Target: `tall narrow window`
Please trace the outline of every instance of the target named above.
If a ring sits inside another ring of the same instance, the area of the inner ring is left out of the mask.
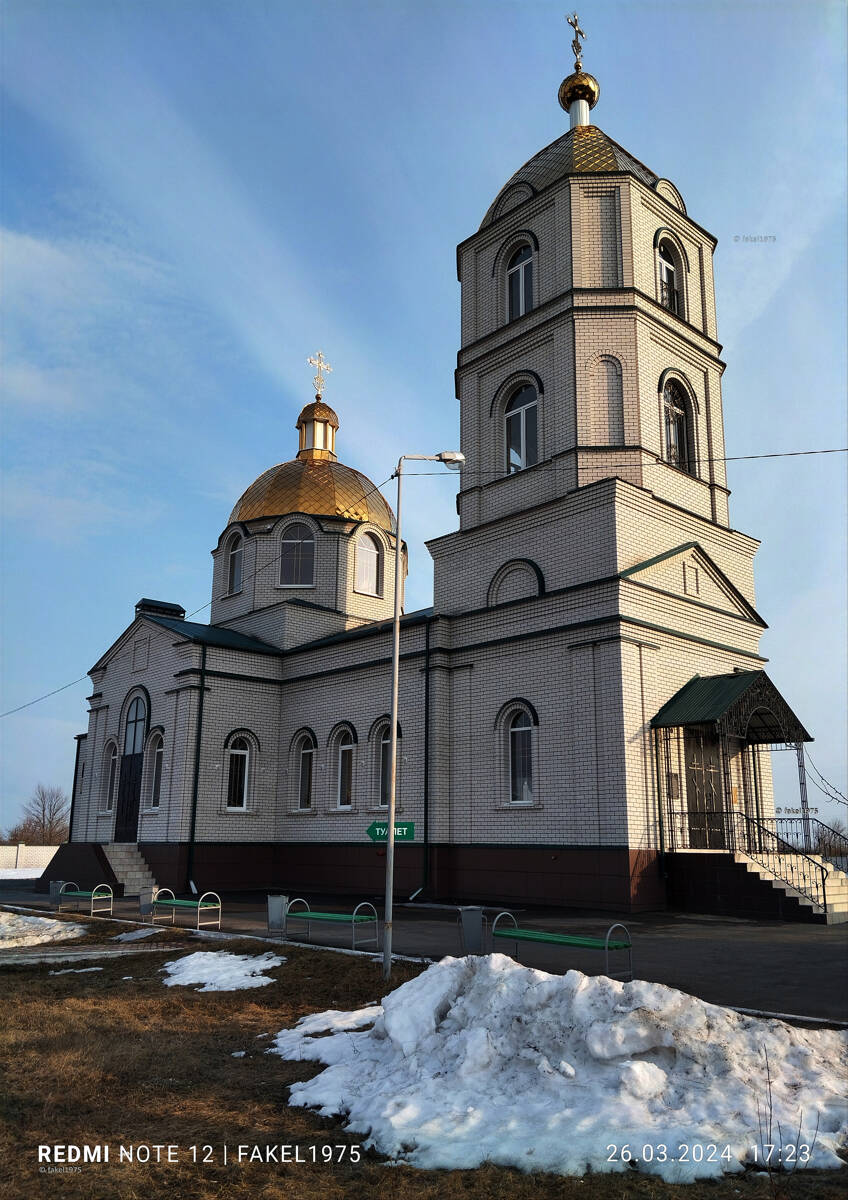
[[[227,809],[244,809],[247,805],[247,794],[250,750],[248,741],[243,737],[234,737],[228,748]]]
[[[383,591],[382,570],[382,554],[380,546],[375,537],[370,534],[363,534],[356,543],[355,582],[355,591],[370,595],[381,596]]]
[[[146,721],[146,705],[141,697],[136,697],[132,702],[128,711],[125,735],[124,754],[129,755],[141,753],[143,749]]]
[[[150,790],[149,803],[151,808],[158,808],[160,804],[160,798],[164,750],[163,739],[158,734],[153,740],[150,749],[152,756],[152,765],[150,779]]]
[[[304,738],[300,744],[299,755],[299,780],[298,805],[301,810],[312,809],[314,746],[309,738]]]
[[[243,541],[240,535],[234,534],[228,543],[227,560],[227,586],[228,594],[233,594],[242,590],[243,557]]]
[[[113,741],[107,750],[106,759],[106,785],[104,791],[104,810],[109,811],[113,810],[116,789],[118,769],[118,754],[117,747]]]
[[[507,271],[507,298],[508,320],[512,320],[530,311],[533,306],[533,272],[532,249],[526,244],[516,251],[509,260]]]
[[[680,316],[680,310],[677,271],[674,257],[668,242],[661,242],[659,248],[660,301],[663,307]]]
[[[345,730],[338,739],[338,786],[337,803],[339,808],[351,808],[353,800],[352,794],[353,778],[353,755],[354,745],[352,735]]]
[[[390,726],[386,725],[383,730],[379,746],[379,807],[388,807],[391,793],[391,747]],[[398,763],[400,756],[400,730],[398,736]]]
[[[525,385],[513,395],[505,410],[506,464],[507,474],[516,472],[538,463],[537,410],[537,391],[532,385]]]
[[[289,526],[284,530],[281,541],[281,566],[280,583],[285,586],[312,586],[314,582],[314,563],[315,539],[312,530],[304,523],[296,523]]]
[[[532,755],[532,725],[529,715],[523,711],[516,714],[509,723],[510,801],[516,804],[528,804],[533,802]]]
[[[687,402],[679,385],[670,380],[665,386],[663,393],[664,412],[665,418],[666,458],[669,463],[690,474],[694,474],[694,465],[691,444]]]

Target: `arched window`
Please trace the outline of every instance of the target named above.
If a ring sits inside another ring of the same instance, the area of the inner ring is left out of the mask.
[[[386,724],[382,729],[378,749],[379,801],[379,807],[388,807],[391,793],[391,746],[390,725]],[[399,779],[401,732],[398,728],[398,750],[397,773]],[[396,800],[398,790],[396,786]]]
[[[243,558],[243,540],[240,535],[236,533],[229,540],[227,552],[227,594],[234,594],[242,590]]]
[[[313,531],[303,523],[294,523],[284,530],[281,541],[281,562],[280,583],[284,586],[312,586],[314,582],[314,563],[315,541]]]
[[[512,397],[506,407],[505,415],[506,467],[508,475],[536,464],[538,459],[537,414],[537,390],[531,385],[524,385]]]
[[[530,311],[533,307],[533,271],[532,250],[529,245],[523,245],[511,257],[508,264],[506,277],[507,289],[507,304],[508,320],[510,321]]]
[[[159,808],[164,754],[164,744],[162,736],[158,734],[152,738],[148,751],[151,761],[149,790],[149,808]]]
[[[124,747],[124,754],[129,755],[142,753],[144,744],[146,728],[146,706],[144,700],[138,696],[133,699],[127,714]]]
[[[680,300],[679,283],[676,256],[668,241],[661,241],[658,249],[659,265],[660,304],[677,315],[682,315]]]
[[[695,474],[689,404],[680,386],[675,381],[668,381],[663,390],[663,400],[665,429],[666,459],[669,463],[690,474]]]
[[[380,544],[374,536],[366,533],[359,538],[356,544],[355,579],[354,591],[375,596],[382,596],[383,590],[383,557]]]
[[[227,799],[226,803],[228,809],[243,809],[247,807],[247,802],[250,759],[250,743],[242,736],[236,736],[231,740],[227,750],[228,763],[227,782]]]
[[[353,799],[353,763],[354,743],[352,735],[348,730],[344,730],[340,735],[337,742],[337,806],[341,809],[347,809],[352,807]]]
[[[533,800],[533,779],[532,746],[533,726],[529,715],[524,711],[519,711],[510,719],[509,727],[510,802],[514,804],[531,804]]]
[[[299,742],[297,754],[298,764],[298,808],[302,810],[309,810],[312,806],[315,745],[310,735],[304,735]]]
[[[105,747],[104,754],[103,797],[103,811],[113,811],[118,775],[118,751],[117,746],[113,740]]]

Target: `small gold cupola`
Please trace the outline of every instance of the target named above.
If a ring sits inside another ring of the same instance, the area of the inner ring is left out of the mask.
[[[317,369],[313,382],[316,390],[315,401],[305,406],[299,415],[296,426],[299,432],[299,446],[297,458],[303,461],[327,460],[336,462],[335,443],[336,432],[339,427],[339,421],[335,411],[323,402],[324,374],[332,372],[332,367],[324,360],[322,351],[319,350],[316,356],[311,356],[306,362]]]
[[[572,51],[575,57],[575,71],[563,80],[559,88],[558,97],[560,105],[569,115],[571,129],[592,124],[588,113],[596,104],[600,95],[600,85],[595,77],[583,71],[580,38],[585,38],[586,34],[580,27],[577,12],[567,18],[568,24],[572,26],[575,35],[572,42]]]

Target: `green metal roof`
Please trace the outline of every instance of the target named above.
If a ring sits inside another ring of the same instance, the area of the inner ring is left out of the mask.
[[[713,725],[722,720],[752,687],[756,686],[755,694],[740,706],[746,740],[761,743],[813,740],[763,670],[755,670],[708,677],[695,676],[664,704],[651,721],[652,728],[668,728],[695,725]],[[738,709],[731,716],[736,724]]]
[[[143,618],[174,632],[187,640],[221,648],[245,651],[256,653],[282,655],[280,648],[248,635],[223,627],[208,625],[143,613]]]

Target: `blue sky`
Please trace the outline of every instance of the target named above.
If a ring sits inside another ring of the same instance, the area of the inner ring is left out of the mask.
[[[180,602],[190,613],[208,603],[212,549],[238,495],[267,466],[294,456],[296,415],[312,394],[307,356],[320,346],[334,367],[326,397],[340,415],[339,456],[381,483],[401,452],[429,453],[458,444],[458,412],[452,383],[460,327],[454,246],[474,231],[498,189],[521,164],[568,127],[555,93],[571,67],[570,32],[560,4],[487,0],[308,0],[75,0],[8,0],[3,11],[3,337],[3,710],[14,707],[83,675],[128,623],[140,595]],[[594,122],[682,191],[691,217],[715,234],[719,336],[728,366],[723,383],[728,455],[845,446],[845,10],[842,3],[606,2],[579,9],[587,36],[584,63],[602,83]],[[764,541],[757,559],[757,606],[771,626],[762,642],[768,671],[817,740],[811,751],[818,768],[845,792],[845,455],[730,463],[731,523]],[[74,734],[86,729],[87,680],[0,723],[0,829],[12,823],[37,781],[71,786]],[[432,570],[423,540],[455,528],[454,475],[410,479],[403,509],[411,557],[408,608],[431,602]],[[778,755],[779,801],[797,803],[785,755]],[[811,789],[825,819],[838,813]]]

